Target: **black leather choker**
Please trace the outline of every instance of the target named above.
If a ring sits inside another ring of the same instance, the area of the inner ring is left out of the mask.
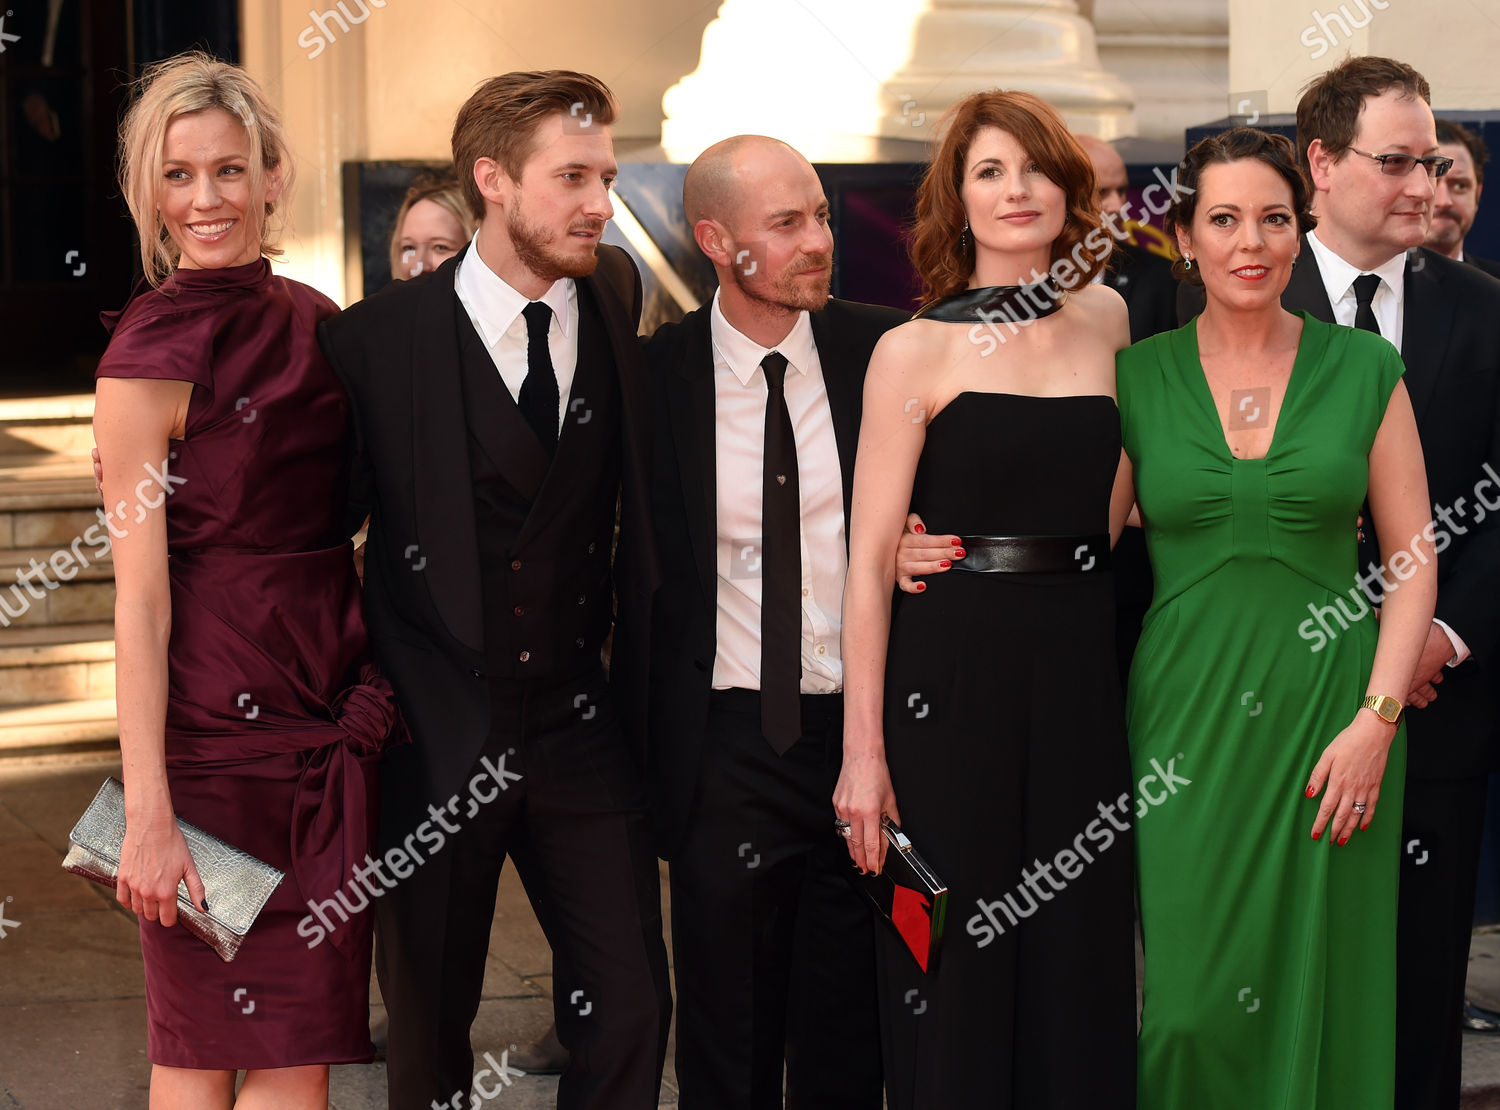
[[[958,323],[1026,323],[1049,316],[1060,310],[1066,302],[1068,294],[1049,277],[1040,282],[1027,285],[991,286],[968,290],[933,302],[918,311],[915,318]]]

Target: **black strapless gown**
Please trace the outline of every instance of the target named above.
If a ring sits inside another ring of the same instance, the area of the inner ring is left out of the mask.
[[[950,891],[945,946],[935,976],[924,976],[900,946],[882,930],[881,974],[891,1110],[1126,1110],[1134,1105],[1136,1020],[1133,933],[1133,790],[1115,653],[1113,574],[982,574],[955,570],[929,579],[925,594],[896,596],[886,679],[887,756],[903,826]],[[1081,535],[1107,533],[1109,501],[1121,446],[1119,412],[1109,396],[1043,397],[967,392],[930,421],[911,502],[931,532],[964,535]]]

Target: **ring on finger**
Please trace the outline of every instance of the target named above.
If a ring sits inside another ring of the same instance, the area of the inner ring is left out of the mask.
[[[1358,814],[1363,815],[1367,809],[1367,803],[1363,802],[1355,801],[1352,804],[1353,811]]]

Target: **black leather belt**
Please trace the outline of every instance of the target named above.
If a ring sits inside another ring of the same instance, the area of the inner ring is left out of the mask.
[[[983,573],[1058,573],[1103,571],[1110,568],[1110,545],[1108,534],[1070,536],[977,536],[960,538],[966,557],[952,561],[952,569]]]

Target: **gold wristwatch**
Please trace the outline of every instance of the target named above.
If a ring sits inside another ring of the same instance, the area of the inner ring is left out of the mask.
[[[1386,695],[1367,695],[1362,702],[1360,707],[1373,710],[1383,721],[1394,725],[1399,722],[1403,709],[1403,704],[1393,697]]]

